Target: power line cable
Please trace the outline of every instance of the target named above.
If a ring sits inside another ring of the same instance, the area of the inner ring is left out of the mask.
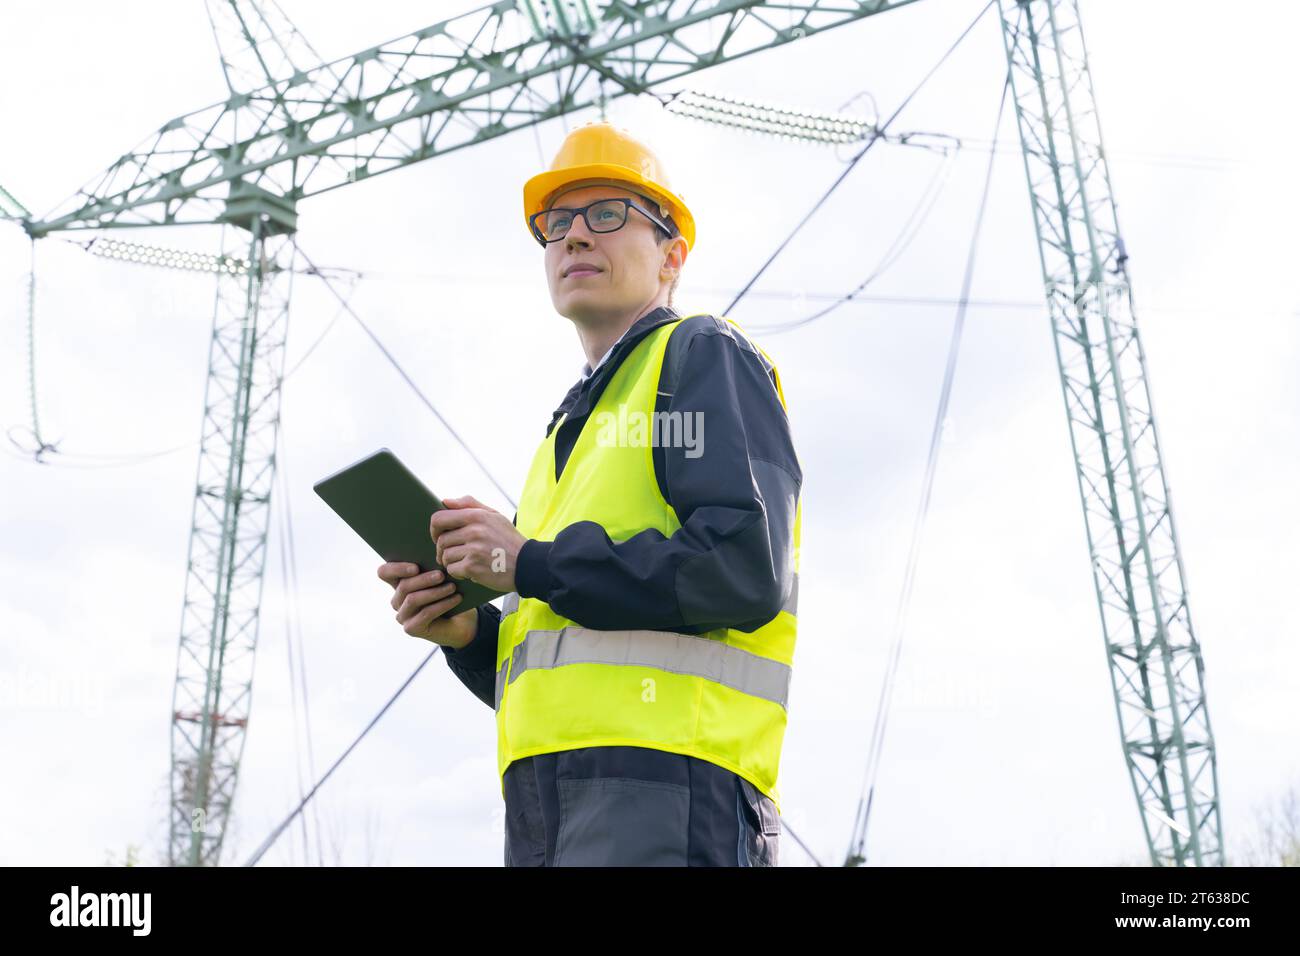
[[[128,467],[180,451],[194,448],[200,444],[198,439],[150,452],[129,452],[107,453],[69,452],[56,447],[59,443],[45,443],[33,428],[15,425],[7,429],[7,437],[20,454],[9,456],[25,460],[34,457],[39,464],[56,464],[60,467],[90,469]],[[345,310],[341,306],[328,324],[290,370],[281,377],[280,386],[301,367],[329,333]],[[33,417],[35,423],[34,307],[29,304],[29,376]],[[342,274],[351,284],[346,297],[350,300],[361,277],[359,271],[334,268],[320,270]],[[33,438],[33,447],[25,447],[13,434],[24,430]],[[85,243],[61,240],[90,253],[98,237]],[[60,458],[57,462],[44,460],[41,456],[46,451],[55,451]],[[32,281],[29,302],[34,301],[34,265]],[[100,460],[94,463],[75,464],[76,459]],[[295,270],[307,274],[309,270]]]
[[[334,314],[327,325],[289,371],[282,376],[280,381],[281,385],[301,367],[334,327],[338,320],[345,314],[347,302],[355,295],[357,285],[361,277],[359,273],[353,279],[347,294],[347,298]]]
[[[308,273],[320,279],[346,310],[368,335],[407,383],[461,445],[489,479],[513,506],[518,507],[508,493],[428,399],[378,338],[360,317],[329,279],[297,245],[295,239],[295,250],[308,264]],[[245,865],[254,866],[297,816],[316,793],[411,683],[432,657],[441,649],[436,645],[408,677],[360,734],[304,797],[290,814],[267,838]],[[317,828],[318,842],[320,830],[318,823]]]
[[[26,425],[13,425],[6,430],[6,434],[11,444],[20,450],[16,453],[5,449],[7,456],[26,462],[34,461],[38,464],[59,468],[90,469],[125,467],[140,464],[146,461],[197,446],[198,440],[153,452],[123,455],[119,454],[99,454],[66,452],[57,448],[57,443],[45,447],[34,452],[31,448],[26,447],[14,437],[15,432],[24,431],[33,434]],[[79,463],[67,461],[68,458],[103,458],[108,460],[98,463]],[[39,457],[43,450],[52,450],[58,453],[58,459],[46,460]]]
[[[35,328],[36,270],[36,241],[33,237],[30,241],[30,262],[28,280],[27,313],[28,367],[30,408],[32,421],[31,431],[37,445],[32,455],[39,463],[45,451],[57,451],[57,443],[48,443],[42,438],[38,416],[35,371]]]
[[[294,770],[300,799],[305,796],[305,784],[302,766],[302,756],[300,740],[300,718],[298,705],[293,633],[291,621],[295,610],[290,605],[290,581],[288,569],[287,538],[284,528],[284,515],[282,510],[278,513],[280,534],[280,566],[282,578],[282,592],[284,596],[284,619],[294,746]],[[303,855],[304,862],[308,859],[309,841],[305,815],[300,817]],[[277,452],[277,464],[276,477],[280,485],[280,495],[284,493],[284,479],[278,465],[281,456]],[[293,843],[291,839],[288,843],[290,850],[290,865],[293,861],[292,854]],[[282,437],[283,429],[282,425],[277,435]]]
[[[939,402],[932,430],[921,499],[913,526],[901,593],[896,611],[892,645],[879,699],[862,792],[859,799],[854,828],[845,865],[858,865],[866,862],[865,845],[886,727],[905,631],[906,619],[916,575],[922,536],[930,505],[937,469],[940,442],[950,400],[965,318],[965,302],[969,297],[982,226],[986,211],[996,154],[994,149],[990,154],[980,203],[968,253],[961,295],[950,343]],[[1009,69],[1006,74],[994,128],[995,144],[1001,127],[1011,77]]]
[[[408,272],[383,270],[356,271],[357,278],[382,281],[445,282],[462,282],[493,285],[512,284],[535,286],[535,282],[509,274],[497,275],[476,275],[461,273]],[[955,297],[888,295],[855,295],[848,303],[857,305],[880,304],[916,307],[956,306],[961,301]],[[1046,312],[1045,300],[1025,300],[973,298],[966,303],[968,308],[1009,309]],[[1144,306],[1144,313],[1197,314],[1213,315],[1236,314],[1241,305],[1233,304],[1218,307],[1166,306]],[[752,298],[775,300],[788,300],[795,296],[792,291],[752,289],[747,295]],[[843,292],[805,292],[801,289],[799,293],[806,300],[834,302],[845,298]],[[735,286],[691,286],[695,292],[714,294],[732,294]],[[1264,314],[1291,317],[1300,316],[1300,311],[1283,307]]]
[[[816,213],[867,153],[883,136],[904,109],[959,46],[994,4],[994,0],[990,1],[981,11],[882,126],[874,130],[870,139],[846,166],[838,177],[739,292],[723,312],[729,314],[803,227]]]
[[[915,208],[900,232],[871,273],[853,289],[814,314],[793,321],[768,325],[759,324],[747,326],[747,331],[772,335],[780,334],[800,328],[819,320],[853,299],[864,289],[881,276],[898,260],[919,234],[951,174],[954,153],[945,151],[943,160],[932,177]]]
[[[782,825],[800,847],[812,860],[817,867],[822,867],[823,865],[820,860],[790,826],[782,815],[781,821]]]
[[[292,483],[288,480],[283,421],[277,432],[278,444],[276,476],[279,481],[282,506],[279,510],[281,538],[281,565],[285,605],[286,647],[288,655],[289,676],[295,745],[295,768],[300,799],[305,795],[302,762],[304,748],[307,762],[307,777],[313,780],[316,776],[309,694],[307,685],[305,644],[301,624],[302,620],[290,491]],[[317,805],[313,804],[313,823],[317,839],[317,859],[323,866],[323,852],[320,845],[321,828]],[[301,817],[304,861],[310,860],[310,845],[305,815]],[[299,739],[299,695],[302,700],[302,721],[305,749]]]
[[[433,413],[513,507],[517,508],[517,504],[500,483],[468,446],[455,430],[423,393],[392,355],[351,306],[347,298],[338,291],[328,277],[298,246],[295,238],[294,243],[296,253],[302,256],[309,266],[307,273],[316,276],[339,301],[342,307],[363,329],[420,399]],[[245,865],[254,866],[297,816],[342,762],[364,738],[438,651],[441,647],[435,647],[414,670],[348,748],[335,762],[306,795],[301,798],[299,804],[264,842]],[[309,752],[309,763],[312,759],[310,745],[310,718],[308,710],[304,718],[308,728]],[[290,554],[294,554],[292,528],[290,523],[287,538],[289,544]],[[318,857],[324,858],[319,846],[320,835],[319,816],[316,823],[318,849]],[[184,447],[189,447],[196,443],[189,444],[150,455],[166,454]],[[305,670],[301,670],[303,684],[304,702],[306,699]],[[293,582],[296,590],[296,555],[294,561],[295,568]],[[34,290],[34,253],[31,286]],[[34,377],[34,357],[31,362],[31,371]],[[301,361],[294,367],[294,371],[301,365]],[[17,444],[10,433],[10,441]],[[33,312],[29,307],[29,319]],[[45,447],[38,437],[38,443]],[[282,549],[282,561],[284,556]]]
[[[312,260],[298,247],[295,237],[294,244],[299,253],[308,264],[308,273],[316,276],[339,301],[348,314],[354,319],[421,401],[434,415],[509,503],[517,509],[517,504],[513,498],[419,387],[378,337],[351,306],[343,295],[336,289],[331,281],[317,268]]]
[[[1234,157],[1213,156],[1179,153],[1165,153],[1136,150],[1107,150],[1105,155],[1108,162],[1130,163],[1205,171],[1210,172],[1231,170],[1249,165],[1249,161]],[[988,152],[991,148],[991,141],[978,138],[963,138],[962,142],[975,151]],[[1023,148],[1013,145],[1005,145],[997,151],[1005,155],[1020,155]]]
[[[360,734],[336,760],[289,815],[276,827],[244,865],[248,867],[255,866],[265,853],[274,843],[341,764],[359,744],[412,682],[420,672],[441,648],[438,644],[427,655],[366,726]]]
[[[293,602],[295,609],[294,619],[298,648],[298,671],[301,696],[303,701],[308,776],[315,778],[316,774],[314,754],[314,735],[310,707],[310,697],[307,680],[305,642],[302,626],[301,604],[300,600],[301,590],[298,579],[298,567],[292,510],[292,500],[289,490],[292,486],[281,456],[281,466],[284,470],[282,483],[285,521],[287,532],[289,563],[292,579]],[[313,819],[316,836],[318,865],[324,865],[323,848],[321,842],[321,824],[317,806],[313,803]]]

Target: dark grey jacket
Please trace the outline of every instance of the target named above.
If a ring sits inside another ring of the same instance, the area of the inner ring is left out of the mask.
[[[699,446],[652,447],[658,485],[683,525],[671,538],[651,528],[621,542],[612,541],[597,522],[582,521],[565,528],[550,542],[528,540],[519,553],[515,584],[520,596],[545,600],[558,614],[595,629],[647,629],[697,633],[726,626],[751,632],[794,603],[798,588],[793,569],[793,522],[803,477],[769,362],[722,319],[705,314],[683,320],[669,336],[655,410],[701,416],[704,426]],[[775,865],[778,824],[774,804],[740,776],[697,758],[637,747],[594,747],[534,756],[513,762],[506,772],[507,863],[617,862],[649,851],[648,846],[620,848],[619,839],[659,840],[645,825],[646,813],[664,823],[663,839],[681,835],[682,864]],[[681,316],[671,308],[662,306],[636,321],[594,373],[575,383],[553,414],[547,435],[567,411],[556,439],[557,480],[596,401],[626,355],[652,330]],[[460,650],[444,649],[450,670],[486,705],[494,707],[495,659],[500,610],[483,604],[474,640]],[[630,812],[639,824],[628,829],[611,822]]]

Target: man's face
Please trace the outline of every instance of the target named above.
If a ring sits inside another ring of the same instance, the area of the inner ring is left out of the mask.
[[[556,312],[568,318],[583,321],[616,320],[643,310],[659,294],[663,280],[671,281],[671,267],[681,268],[686,250],[684,238],[667,243],[663,232],[641,212],[629,208],[627,222],[618,230],[606,233],[592,232],[583,216],[574,216],[566,236],[546,245],[544,259],[548,284]],[[658,205],[648,202],[632,190],[610,185],[591,185],[568,190],[553,197],[548,206],[581,207],[602,198],[628,198],[658,217]],[[580,264],[588,270],[568,272]]]

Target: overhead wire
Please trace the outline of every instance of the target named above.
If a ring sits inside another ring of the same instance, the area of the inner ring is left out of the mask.
[[[287,532],[289,563],[292,579],[293,600],[295,609],[294,619],[298,648],[298,671],[300,691],[303,702],[304,724],[308,775],[313,778],[317,774],[314,753],[314,743],[306,667],[306,641],[303,633],[300,597],[301,589],[298,579],[298,567],[292,509],[292,498],[288,491],[292,486],[285,467],[282,482],[285,524]],[[313,816],[316,838],[316,845],[318,865],[324,865],[324,856],[321,841],[322,826],[317,808],[313,804]],[[284,468],[284,460],[281,456],[280,467]]]
[[[34,461],[38,464],[53,467],[91,470],[132,466],[186,449],[195,447],[199,444],[198,440],[152,452],[120,454],[76,453],[63,451],[57,447],[59,443],[48,444],[34,452],[31,448],[25,446],[14,437],[14,432],[27,431],[30,435],[32,430],[25,425],[14,425],[6,429],[6,435],[13,446],[20,450],[16,452],[5,449],[6,456],[26,462]],[[68,458],[103,458],[108,460],[98,463],[82,463],[64,460]],[[59,458],[48,460],[35,456],[49,450],[57,452]]]
[[[990,9],[994,6],[995,0],[990,0],[936,63],[882,125],[876,128],[866,144],[845,167],[837,178],[736,295],[724,311],[729,314],[781,253],[812,218],[870,150],[882,138],[893,123],[931,78],[942,66]]]
[[[67,451],[58,447],[59,442],[46,442],[40,437],[36,413],[35,361],[34,356],[34,310],[35,286],[34,243],[33,239],[33,262],[28,297],[29,376],[33,427],[22,425],[10,426],[6,431],[9,441],[20,452],[9,456],[25,460],[33,458],[40,464],[71,468],[91,469],[128,467],[181,451],[195,448],[201,443],[197,439],[154,451],[101,453]],[[299,369],[326,337],[345,312],[341,305],[331,320],[291,369],[281,377],[281,384]],[[324,267],[313,275],[332,273],[340,275],[352,283],[345,297],[345,305],[355,293],[356,286],[362,277],[361,272],[335,267]],[[98,237],[84,243],[57,236],[62,241],[88,252],[92,251]],[[28,448],[15,437],[15,432],[27,431],[33,441]],[[133,263],[188,272],[192,270],[152,263]],[[58,460],[46,460],[41,457],[47,451],[57,452]],[[76,459],[85,459],[92,463],[77,463]],[[309,273],[308,269],[297,269],[296,272]]]
[[[296,606],[298,590],[296,560],[281,429],[278,433],[281,446],[277,469],[284,505],[281,515],[281,572],[286,594],[286,647],[291,685],[291,701],[295,740],[299,732],[298,693],[302,693],[304,730],[309,776],[315,776],[310,714],[300,616],[289,605],[290,599]],[[502,494],[516,507],[515,502],[410,378],[350,305],[350,296],[355,287],[345,297],[330,281],[325,268],[317,267],[298,246],[297,251],[310,266],[304,272],[319,279],[340,302],[339,311],[295,365],[281,377],[281,384],[302,365],[333,327],[338,317],[347,312],[358,322],[402,376],[466,450]],[[320,788],[396,700],[439,648],[435,648],[408,677],[374,718],[310,791],[304,794],[301,764],[296,763],[300,799],[298,805],[264,842],[246,865],[254,865],[309,803]],[[112,467],[131,464],[194,447],[198,442],[192,441],[168,449],[147,453],[121,455],[80,453],[82,457],[123,458],[97,465],[83,465],[61,462],[64,467]],[[786,829],[818,867],[823,864],[784,820]],[[323,861],[320,820],[316,814],[314,825],[318,861]],[[304,859],[310,853],[310,845],[305,816],[301,819]],[[298,647],[297,660],[294,655],[295,621]],[[21,447],[13,437],[11,427],[9,438],[17,447]],[[293,684],[295,672],[298,676],[298,685]],[[31,365],[34,386],[34,358]],[[364,274],[354,273],[358,281]]]
[[[735,296],[724,311],[730,313],[782,252],[842,183],[871,148],[884,137],[889,128],[930,79],[942,66],[993,6],[995,0],[990,0],[896,109],[885,123],[876,127],[868,141],[849,162],[836,179]],[[796,837],[796,841],[808,852],[806,845]],[[865,282],[855,292],[865,286]],[[793,833],[786,824],[787,831]],[[841,301],[846,301],[851,295]]]
[[[808,325],[824,317],[855,298],[869,285],[883,275],[898,260],[919,234],[950,177],[953,168],[955,151],[945,151],[941,162],[928,183],[919,201],[898,235],[887,249],[874,269],[851,291],[843,294],[824,308],[808,316],[788,322],[768,324],[757,323],[746,326],[747,331],[770,335],[782,334]]]
[[[38,414],[35,350],[35,312],[37,281],[36,276],[36,239],[31,237],[31,256],[27,287],[27,319],[29,396],[32,424],[30,428],[24,425],[8,426],[6,436],[20,454],[5,451],[11,457],[34,461],[38,464],[70,468],[95,469],[127,467],[196,446],[197,440],[155,451],[140,453],[98,453],[68,452],[59,448],[60,441],[48,442],[42,437]],[[26,430],[32,439],[32,447],[25,447],[15,436],[15,432]],[[59,461],[47,461],[43,457],[48,451],[59,455]],[[77,463],[68,459],[101,459],[99,463]],[[74,243],[85,249],[85,245]]]
[[[302,762],[305,755],[308,779],[314,779],[316,775],[309,695],[306,674],[306,643],[302,631],[295,541],[293,532],[292,505],[285,452],[284,427],[282,420],[277,435],[276,477],[280,485],[281,507],[279,511],[281,569],[284,595],[286,644],[295,748],[295,771],[300,799],[305,796]],[[313,804],[313,824],[316,836],[318,866],[324,864],[320,840],[321,828],[317,805]],[[305,814],[301,816],[304,862],[310,858],[311,850]],[[298,700],[302,699],[302,735],[305,740],[300,740],[300,722]]]
[[[330,280],[326,270],[318,267],[299,247],[294,239],[295,252],[309,265],[305,272],[318,278],[340,303],[340,308],[357,322],[425,405],[438,419],[512,506],[517,508],[517,503],[417,385],[392,354],[351,306],[348,297],[342,294]],[[306,794],[301,796],[298,805],[266,839],[245,865],[251,866],[256,864],[341,764],[377,723],[441,647],[436,646],[410,674],[353,742]],[[301,630],[299,625],[299,654],[298,671],[304,702],[304,722],[306,730],[309,771],[314,762],[311,739],[309,702],[302,648]],[[286,580],[292,581],[292,591],[297,591],[296,556],[294,549],[291,518],[288,511],[288,497],[285,493],[286,510],[284,516],[289,563],[294,568],[291,579],[286,572]],[[169,453],[198,444],[191,442],[174,448],[148,454],[131,456],[132,461],[111,463],[97,466],[64,464],[65,467],[111,467],[115,464],[127,464]],[[281,383],[299,367],[332,326],[332,322],[295,366],[281,378]],[[324,860],[320,845],[320,821],[317,815],[315,824],[318,860]],[[291,681],[294,671],[292,644],[290,639],[290,667]],[[13,437],[14,428],[9,428],[9,440],[21,448]],[[34,288],[34,253],[30,287]],[[41,449],[54,448],[38,439]],[[34,377],[34,355],[30,363],[30,371]],[[282,545],[282,563],[287,559]],[[304,823],[304,844],[306,844],[306,832]],[[34,311],[29,308],[29,321]],[[295,734],[298,721],[295,715]],[[29,299],[35,295],[29,291]]]
[[[809,857],[818,868],[823,866],[821,861],[798,835],[789,824],[782,814],[781,821],[782,825],[808,857]]]
[[[341,311],[346,311],[363,329],[407,383],[459,443],[513,507],[518,507],[513,499],[405,371],[379,339],[351,306],[348,297],[339,292],[324,270],[316,267],[294,240],[295,250],[309,265],[307,272],[319,279],[340,302]],[[301,794],[302,782],[299,777],[300,799],[298,805],[268,837],[245,865],[255,865],[293,821],[321,787],[395,702],[440,648],[436,646],[420,663],[344,752],[306,794]],[[281,552],[282,572],[287,582],[292,582],[287,590],[297,594],[296,556],[287,491],[284,491],[285,509],[282,515],[282,527],[285,531]],[[314,777],[314,758],[301,627],[299,622],[299,649],[297,670],[304,703],[303,722],[305,726],[309,772]],[[31,375],[33,403],[32,407],[35,425],[34,345],[30,344],[35,310],[30,304],[34,299],[35,274],[33,241],[33,261],[29,284],[29,371]],[[130,461],[108,463],[96,466],[62,464],[66,467],[107,467],[133,463],[193,446],[195,441],[174,448],[148,454],[130,456]],[[296,738],[298,724],[296,697],[292,683],[295,670],[289,619],[294,616],[291,611],[286,611],[286,626],[289,630],[288,652]],[[332,322],[295,366],[281,378],[281,383],[301,365],[332,326]],[[320,822],[317,814],[315,821],[318,860],[323,861],[323,852],[320,846]],[[32,430],[38,441],[38,453],[55,448],[39,438],[39,431]],[[308,845],[304,818],[302,832],[306,854]],[[14,428],[9,428],[10,441],[21,448],[13,436]],[[291,578],[285,563],[293,566]],[[282,486],[287,485],[287,479],[281,478]]]
[[[278,513],[280,536],[280,565],[284,606],[285,643],[287,655],[294,748],[294,766],[299,798],[305,797],[305,784],[302,766],[303,758],[301,743],[300,717],[298,705],[292,622],[294,610],[290,605],[290,579],[288,570],[287,539],[284,529],[283,510]],[[307,861],[310,851],[310,846],[305,815],[300,817],[303,859]],[[283,495],[283,480],[279,466],[280,456],[277,451],[276,481],[281,487],[277,493]],[[293,865],[293,840],[287,842],[290,852],[290,865]],[[278,439],[282,434],[282,426],[277,435]]]
[[[361,279],[361,273],[355,273],[345,298],[326,326],[290,369],[283,374],[280,381],[281,385],[299,369],[328,335],[340,318],[345,314],[347,305],[355,294],[358,285]],[[319,277],[319,273],[314,273],[310,273]]]
[[[513,274],[491,275],[477,275],[462,273],[440,273],[417,271],[355,270],[357,278],[375,281],[455,282],[498,285],[508,283],[535,286],[533,280],[519,278]],[[868,295],[858,294],[845,304],[879,304],[926,308],[958,305],[960,300],[955,297],[934,296]],[[1044,300],[1018,299],[972,298],[966,304],[968,309],[977,308],[1032,311],[1042,314],[1047,308]],[[1217,315],[1235,313],[1241,306],[1234,304],[1216,307],[1170,306],[1149,305],[1144,307],[1144,313],[1196,314]],[[789,290],[753,289],[748,293],[748,297],[772,300],[789,300],[797,296]],[[834,302],[845,298],[842,292],[806,292],[799,289],[798,296],[806,300]],[[703,293],[732,294],[735,287],[691,286],[695,291]],[[1300,316],[1300,311],[1279,307],[1263,314],[1291,317]]]
[[[414,382],[383,344],[330,281],[327,275],[297,245],[295,239],[295,250],[308,264],[308,273],[317,277],[340,302],[342,307],[363,329],[408,384],[460,444],[489,479],[513,506],[518,507],[512,498]],[[245,865],[254,866],[288,827],[345,759],[360,743],[441,647],[436,645],[405,680],[346,750],[340,755],[326,772],[299,801],[295,808],[263,842]],[[317,819],[316,831],[318,842],[320,838],[319,819]]]
[[[848,99],[837,108],[837,112],[843,112],[858,99],[866,98],[871,104],[871,118],[867,126],[873,129],[878,127],[880,116],[878,105],[873,95],[867,90],[863,90]],[[837,160],[844,162],[840,157],[840,152],[843,144],[836,143],[833,147]]]
[[[866,841],[877,782],[884,739],[906,627],[906,621],[916,576],[922,538],[930,506],[937,468],[941,438],[949,407],[966,313],[965,302],[969,297],[981,233],[989,196],[996,154],[994,149],[990,154],[981,198],[968,252],[959,303],[953,327],[939,400],[932,428],[920,503],[914,520],[899,600],[896,610],[890,654],[883,678],[864,777],[845,865],[858,865],[866,862]],[[1009,69],[1005,75],[994,131],[995,145],[1001,128],[1011,77]]]
[[[439,644],[431,650],[348,747],[334,762],[289,815],[273,830],[243,866],[250,867],[256,865],[268,850],[342,763],[368,734],[393,704],[410,685],[414,679],[441,648]]]
[[[1106,162],[1128,163],[1211,172],[1225,171],[1248,165],[1248,161],[1240,158],[1181,153],[1165,153],[1135,150],[1106,150]],[[991,148],[991,141],[978,138],[962,138],[963,143],[969,144],[970,149],[987,153]],[[1023,151],[1021,146],[1006,144],[997,151],[1005,155],[1020,155]]]
[[[36,443],[33,457],[39,463],[45,451],[57,451],[57,443],[47,443],[42,436],[39,422],[36,387],[35,338],[36,266],[36,239],[30,238],[30,257],[27,290],[27,325],[29,396],[32,421],[31,431]],[[9,439],[13,441],[12,434]]]
[[[344,309],[357,323],[421,401],[469,456],[508,502],[517,509],[517,503],[450,423],[424,393],[378,337],[328,278],[298,246],[295,237],[294,244],[298,252],[308,264],[308,273],[316,276],[339,301]]]

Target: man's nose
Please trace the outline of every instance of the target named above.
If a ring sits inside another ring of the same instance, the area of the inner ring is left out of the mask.
[[[571,250],[580,243],[590,247],[594,241],[584,216],[574,216],[565,235],[566,249]]]

